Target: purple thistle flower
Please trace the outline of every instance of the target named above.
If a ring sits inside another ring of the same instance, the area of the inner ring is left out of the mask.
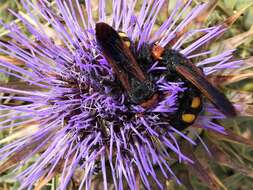
[[[144,43],[150,44],[155,42],[162,47],[173,41],[172,49],[176,50],[189,59],[198,58],[197,66],[203,68],[203,72],[207,76],[225,69],[238,68],[243,62],[232,60],[232,50],[213,56],[211,51],[195,52],[218,37],[226,31],[226,27],[222,25],[190,30],[178,38],[178,34],[205,8],[206,4],[199,4],[189,11],[189,8],[194,3],[190,0],[185,4],[179,1],[167,20],[155,32],[153,28],[158,14],[163,5],[164,0],[150,1],[144,1],[138,13],[134,12],[136,1],[129,3],[125,0],[117,0],[112,3],[113,10],[111,15],[107,15],[105,8],[105,1],[99,1],[98,12],[98,19],[93,18],[93,9],[89,0],[85,1],[85,7],[77,2],[56,0],[56,7],[52,7],[49,2],[41,0],[36,3],[28,0],[21,1],[32,21],[28,20],[22,15],[11,11],[20,21],[32,37],[26,35],[19,26],[13,23],[7,24],[1,23],[9,31],[8,36],[11,40],[7,42],[0,41],[0,52],[20,62],[25,66],[16,65],[6,60],[0,60],[0,72],[12,77],[18,78],[36,89],[34,90],[5,87],[0,87],[1,91],[15,96],[3,96],[2,99],[10,99],[14,101],[24,101],[22,105],[0,105],[1,131],[12,128],[23,135],[13,137],[12,142],[4,141],[0,142],[5,145],[0,149],[0,159],[3,163],[0,167],[0,173],[14,166],[18,172],[17,177],[21,182],[21,187],[30,189],[38,182],[45,179],[50,180],[56,173],[60,174],[60,189],[65,189],[76,171],[80,169],[84,171],[79,188],[85,187],[89,190],[98,165],[101,169],[104,189],[108,189],[109,178],[111,178],[116,189],[123,189],[125,180],[129,189],[137,189],[137,183],[136,178],[140,177],[143,184],[147,189],[151,189],[152,179],[159,188],[163,190],[163,185],[157,174],[157,167],[166,179],[175,179],[179,184],[180,181],[172,170],[170,164],[177,161],[189,164],[195,162],[185,155],[181,149],[179,139],[188,141],[189,145],[196,145],[195,139],[199,137],[195,126],[225,134],[225,129],[212,121],[216,119],[221,119],[225,116],[209,103],[205,101],[203,110],[193,125],[186,129],[195,136],[190,138],[186,133],[170,125],[167,116],[177,110],[178,94],[187,91],[183,82],[168,81],[162,76],[155,82],[160,93],[168,95],[157,103],[154,107],[146,111],[143,107],[136,105],[129,105],[127,96],[121,88],[117,89],[103,83],[105,80],[120,86],[110,65],[101,53],[95,39],[95,22],[106,22],[116,30],[125,32],[132,42],[138,42],[137,48],[141,48]],[[149,73],[166,69],[153,62],[148,71]],[[39,155],[35,161],[24,170],[19,170],[35,155]],[[52,40],[48,33],[50,29],[57,35]],[[198,37],[193,43],[188,43],[193,37]],[[29,125],[28,130],[22,126]]]

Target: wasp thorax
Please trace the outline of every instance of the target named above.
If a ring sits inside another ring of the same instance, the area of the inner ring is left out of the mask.
[[[148,100],[152,97],[155,92],[156,87],[155,86],[152,82],[148,81],[141,82],[137,80],[133,79],[131,81],[132,90],[128,92],[128,94],[132,103],[136,104],[140,104]]]

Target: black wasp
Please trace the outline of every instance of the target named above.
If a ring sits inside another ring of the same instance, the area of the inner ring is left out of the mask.
[[[158,92],[154,80],[158,77],[162,75],[166,77],[170,81],[182,81],[187,89],[178,95],[177,105],[178,110],[170,116],[170,124],[180,130],[182,130],[194,123],[198,115],[202,109],[202,94],[206,97],[224,114],[229,117],[236,116],[236,112],[233,106],[226,96],[210,83],[200,69],[178,52],[166,46],[165,48],[154,44],[151,45],[145,44],[137,51],[136,45],[130,41],[130,39],[122,33],[118,32],[106,23],[96,23],[96,39],[106,60],[108,61],[128,96],[131,103],[136,104],[148,109],[156,105],[159,100],[164,96]],[[155,61],[159,61],[160,64],[168,69],[162,72],[161,71],[154,74],[147,74],[147,70]]]

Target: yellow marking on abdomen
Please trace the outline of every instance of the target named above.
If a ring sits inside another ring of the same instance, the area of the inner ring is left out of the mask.
[[[200,106],[201,102],[199,97],[194,97],[191,104],[191,108],[198,108]]]
[[[126,34],[127,33],[122,32],[118,32],[119,35],[123,41],[125,45],[125,46],[129,48],[131,44],[130,40]]]
[[[125,34],[127,33],[122,32],[118,32],[119,36],[122,38],[127,38],[129,37]]]
[[[193,114],[183,114],[182,116],[182,120],[187,123],[192,123],[195,119],[197,117]]]
[[[129,48],[131,44],[131,42],[129,41],[124,41],[124,44]]]

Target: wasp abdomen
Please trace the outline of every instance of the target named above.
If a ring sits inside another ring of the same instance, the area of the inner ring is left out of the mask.
[[[196,120],[199,114],[202,110],[203,99],[198,89],[197,89],[193,86],[189,85],[185,91],[180,95],[178,95],[179,99],[178,97],[177,104],[178,110],[172,114],[169,122],[171,125],[179,130],[182,130],[193,124]]]

